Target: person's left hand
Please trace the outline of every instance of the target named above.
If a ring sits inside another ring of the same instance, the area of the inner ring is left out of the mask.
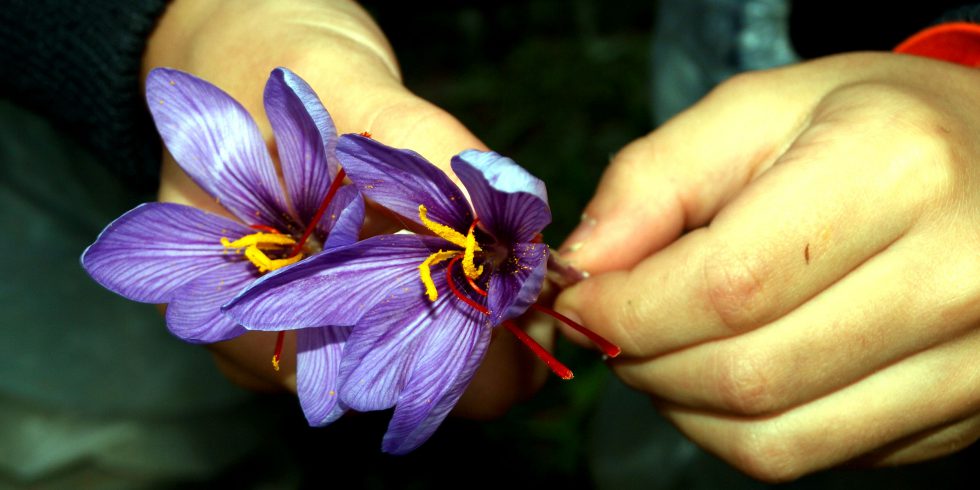
[[[622,347],[623,355],[609,364],[626,383],[651,395],[661,412],[692,440],[748,474],[764,480],[783,481],[848,461],[884,465],[917,461],[955,452],[980,438],[980,91],[980,72],[944,62],[902,55],[865,53],[833,57],[791,67],[737,76],[664,126],[627,147],[613,161],[587,210],[583,231],[570,237],[572,262],[595,275],[562,293],[556,307]]]

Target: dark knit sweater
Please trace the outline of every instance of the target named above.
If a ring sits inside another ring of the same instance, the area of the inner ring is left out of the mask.
[[[161,148],[142,96],[139,77],[141,60],[147,39],[166,4],[165,0],[90,0],[75,2],[52,0],[8,0],[0,10],[0,71],[0,94],[51,119],[84,141],[107,164],[139,190],[152,189],[158,179]]]

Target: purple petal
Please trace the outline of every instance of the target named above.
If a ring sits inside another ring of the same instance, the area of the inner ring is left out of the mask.
[[[91,276],[104,287],[131,300],[150,303],[166,303],[171,301],[175,290],[202,274],[241,258],[229,253],[219,242],[222,237],[236,239],[254,231],[236,222],[192,207],[169,203],[149,203],[138,206],[112,222],[82,255],[82,265]]]
[[[274,132],[287,191],[301,223],[309,223],[315,214],[330,185],[334,175],[327,164],[327,144],[333,150],[337,137],[332,121],[313,91],[300,77],[283,68],[278,68],[271,73],[265,89],[264,98],[266,113]]]
[[[379,235],[354,244],[325,251],[262,277],[224,307],[225,311],[247,328],[255,330],[277,330],[329,326],[350,326],[355,324],[376,304],[386,299],[391,292],[391,284],[409,278],[418,284],[418,296],[424,294],[417,267],[445,241],[439,238],[417,235],[404,234],[400,235]]]
[[[530,242],[552,220],[544,183],[529,173],[513,161],[494,152],[467,150],[454,157],[452,163],[453,170],[468,190],[482,228],[502,242]]]
[[[419,204],[425,204],[429,219],[456,229],[465,231],[473,221],[472,212],[462,192],[444,172],[413,151],[392,148],[360,135],[346,134],[340,137],[337,148],[338,157],[348,176],[366,197],[407,219],[421,225],[419,214]]]
[[[486,316],[460,300],[451,293],[447,285],[443,266],[433,268],[433,280],[441,295],[434,303],[422,294],[424,289],[417,277],[404,277],[389,286],[390,295],[382,302],[375,305],[354,328],[346,346],[341,367],[341,398],[353,409],[363,411],[386,409],[394,405],[404,389],[409,389],[405,382],[413,378],[423,381],[436,374],[418,374],[444,362],[441,357],[451,362],[456,343],[469,344],[468,338],[474,330],[490,330],[491,326]]]
[[[547,245],[539,243],[517,243],[511,251],[511,257],[492,273],[487,290],[489,307],[491,311],[491,321],[496,325],[520,315],[536,302],[541,290],[546,272],[549,252]]]
[[[424,340],[424,350],[418,357],[416,368],[408,382],[406,389],[402,391],[383,440],[383,451],[394,454],[404,454],[417,448],[431,436],[455,405],[469,384],[482,361],[490,341],[491,328],[472,324],[464,326],[441,323],[428,326],[432,330]]]
[[[232,339],[247,331],[233,320],[221,312],[221,306],[260,276],[252,264],[246,261],[236,261],[223,264],[202,274],[175,291],[166,312],[166,318],[168,329],[179,338],[192,343],[210,343]]]
[[[243,107],[223,91],[207,82],[186,73],[166,68],[157,68],[150,72],[146,82],[147,101],[160,135],[177,162],[192,179],[244,223],[273,225],[285,230],[290,220],[284,215],[287,209],[279,182],[265,143],[255,123]]]
[[[297,392],[303,412],[311,426],[317,427],[326,425],[336,420],[346,412],[347,408],[340,400],[338,378],[340,364],[345,342],[350,333],[350,327],[325,327],[319,328],[301,329],[297,331]]]
[[[361,195],[353,185],[345,185],[338,190],[319,223],[320,235],[328,237],[323,245],[324,250],[352,244],[358,240],[365,214],[365,206]]]

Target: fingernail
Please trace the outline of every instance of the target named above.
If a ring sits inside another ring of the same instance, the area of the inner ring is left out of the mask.
[[[596,219],[584,213],[581,216],[581,222],[577,227],[568,237],[565,241],[559,252],[566,256],[574,253],[581,249],[591,234],[596,224]]]

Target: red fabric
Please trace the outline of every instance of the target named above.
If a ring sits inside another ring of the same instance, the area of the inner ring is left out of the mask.
[[[980,67],[980,25],[963,22],[952,22],[931,27],[923,30],[912,36],[895,48],[893,52],[911,54],[938,59],[972,67]]]

